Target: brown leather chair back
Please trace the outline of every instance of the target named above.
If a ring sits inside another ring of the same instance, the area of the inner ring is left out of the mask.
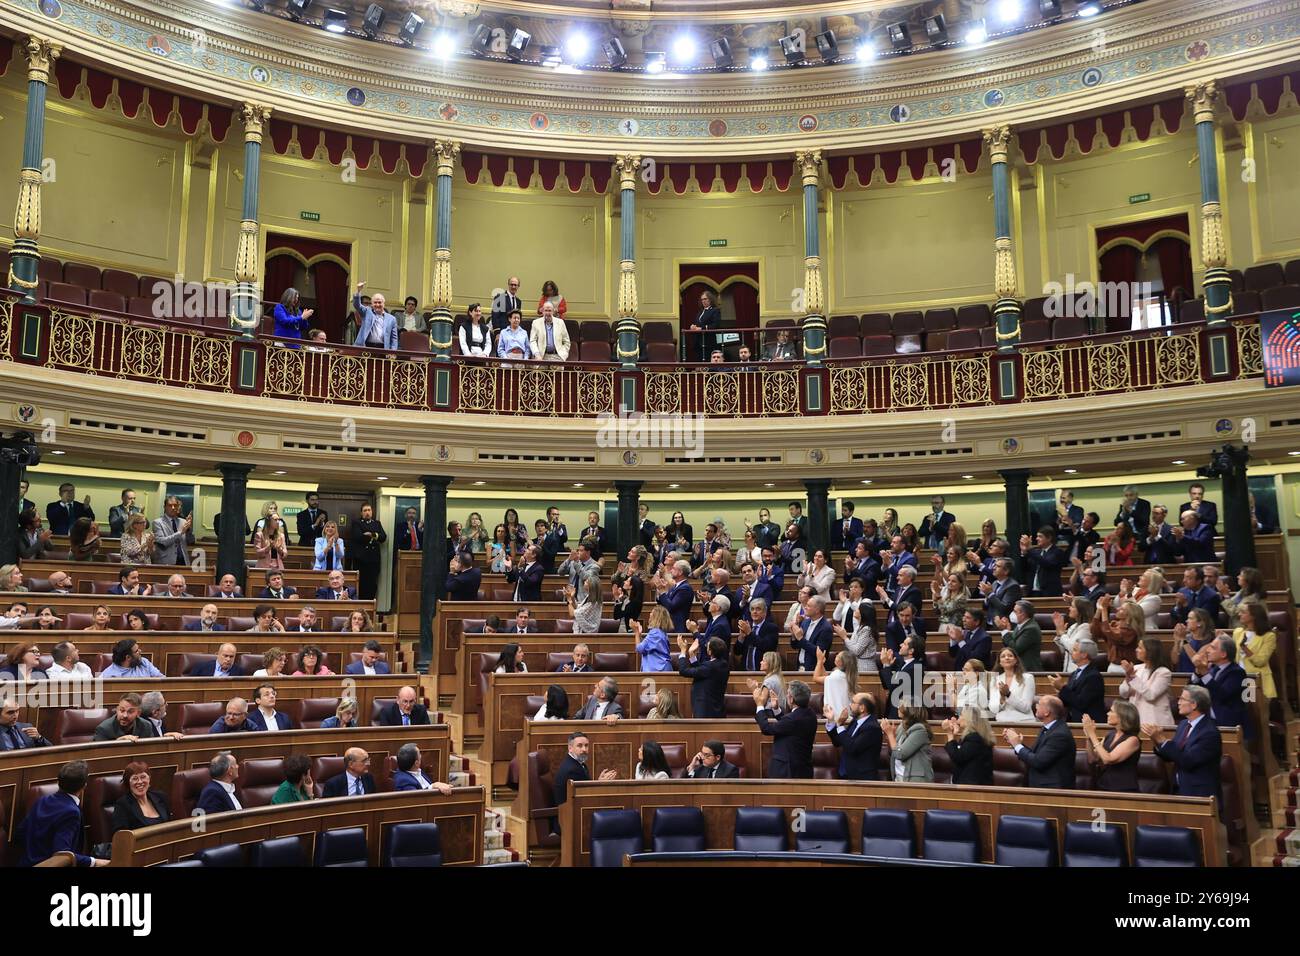
[[[1151,752],[1144,752],[1139,755],[1138,768],[1138,784],[1140,792],[1147,794],[1167,794],[1171,793],[1170,769],[1171,765]]]
[[[724,713],[726,718],[752,718],[755,711],[755,706],[753,696],[746,694],[724,694]]]
[[[687,755],[685,744],[663,744],[662,748],[670,770],[670,777],[679,778],[683,776],[687,764],[691,755]]]
[[[564,633],[569,634],[573,633],[574,623],[573,619],[561,618],[551,621],[541,622],[551,626],[547,630],[548,633]]]
[[[470,664],[471,672],[477,674],[477,679],[474,685],[474,697],[471,703],[473,708],[476,713],[482,714],[488,691],[488,676],[495,672],[500,657],[499,653],[473,654]]]
[[[729,743],[724,741],[724,752],[726,760],[739,768],[740,778],[748,776],[748,765],[744,742]]]
[[[836,779],[838,776],[839,754],[834,745],[828,742],[814,742],[812,758],[814,779]]]
[[[91,742],[96,727],[112,715],[113,710],[109,708],[93,708],[89,709],[65,708],[59,711],[51,743],[58,745],[80,744]]]
[[[97,675],[112,664],[112,654],[107,652],[100,652],[89,655],[83,662],[91,669],[93,674]],[[151,655],[144,655],[149,658],[151,659]]]
[[[632,655],[627,652],[599,652],[594,655],[593,667],[598,672],[628,672],[636,669],[631,660]]]
[[[276,791],[284,780],[283,758],[254,758],[240,761],[238,783],[240,804],[246,808],[256,807],[269,805]]]
[[[173,656],[169,662],[168,676],[188,676],[197,664],[216,660],[217,655],[209,653],[193,653],[187,652],[179,655],[179,659]],[[170,672],[175,669],[175,674]]]
[[[572,663],[572,654],[567,650],[562,652],[548,652],[545,668],[547,672],[555,671],[564,665]]]
[[[1076,750],[1075,767],[1075,789],[1084,790],[1097,790],[1097,785],[1094,767],[1088,758],[1089,754],[1086,749]]]
[[[177,705],[177,729],[187,736],[191,735],[208,734],[213,724],[225,714],[226,703],[219,701],[214,702],[185,702]]]
[[[325,782],[345,771],[344,757],[331,755],[313,758],[312,776],[315,787],[315,794],[318,798],[322,795]]]
[[[529,844],[533,846],[558,847],[560,842],[558,833],[552,833],[551,822],[556,816],[554,797],[554,778],[549,757],[545,751],[528,753],[528,771],[530,784],[530,804],[528,808]]]
[[[1027,772],[1024,765],[1011,748],[994,746],[993,754],[994,786],[1025,786],[1027,781]]]
[[[331,630],[337,632],[342,632],[347,629],[350,615],[336,616],[331,616]]]
[[[111,823],[114,805],[125,791],[119,774],[93,777],[89,781],[84,795],[83,816],[89,827],[91,845],[111,842]]]
[[[65,621],[66,627],[70,630],[82,630],[93,625],[93,614],[81,612],[69,612],[66,616]]]
[[[953,770],[952,761],[947,751],[942,745],[932,744],[930,749],[933,772],[933,782],[946,784],[951,783]]]
[[[336,697],[328,698],[306,698],[301,701],[301,716],[299,724],[302,729],[318,729],[326,718],[334,716],[340,699]]]
[[[181,819],[191,816],[203,789],[212,779],[206,767],[178,770],[173,774],[170,792],[170,806],[172,819]]]

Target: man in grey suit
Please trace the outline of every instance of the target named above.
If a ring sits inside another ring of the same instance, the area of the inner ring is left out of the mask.
[[[623,709],[617,700],[618,690],[617,681],[612,677],[606,676],[594,686],[594,692],[574,718],[580,720],[598,720],[610,717],[621,718],[626,717]]]
[[[195,542],[192,530],[192,516],[180,518],[181,502],[176,496],[168,496],[164,503],[164,515],[153,522],[152,530],[155,544],[154,562],[158,564],[183,565],[188,564],[188,556],[187,547]]]
[[[588,542],[585,540],[569,552],[569,557],[557,569],[557,573],[568,576],[570,586],[575,589],[575,599],[577,603],[584,603],[586,598],[587,584],[587,571],[593,571],[599,574],[600,564],[592,558]]]
[[[1065,719],[1065,708],[1060,698],[1044,695],[1038,698],[1035,707],[1035,716],[1044,723],[1031,747],[1024,745],[1022,734],[1008,727],[1004,732],[1005,739],[1028,770],[1027,786],[1061,789],[1074,789],[1077,746],[1072,733]]]
[[[397,350],[399,338],[396,317],[385,310],[385,299],[381,292],[373,294],[369,306],[364,305],[361,298],[361,292],[365,286],[365,281],[358,282],[353,304],[358,322],[358,333],[354,342],[354,346],[381,349]]]

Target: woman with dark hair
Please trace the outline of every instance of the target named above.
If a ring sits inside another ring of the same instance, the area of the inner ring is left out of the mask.
[[[464,535],[470,543],[472,552],[478,554],[486,551],[487,543],[487,532],[480,513],[476,511],[468,515]]]
[[[89,518],[83,517],[75,521],[70,531],[70,550],[67,556],[67,560],[78,561],[90,561],[95,560],[100,544],[100,532],[97,524]]]
[[[722,319],[721,310],[716,306],[713,294],[709,290],[701,291],[699,302],[700,310],[698,315],[687,328],[688,332],[705,333],[706,330],[720,328]],[[707,361],[716,344],[716,335],[710,334],[700,334],[699,361]]]
[[[648,740],[642,743],[638,752],[638,761],[634,774],[634,779],[669,779],[672,774],[662,747],[656,741]]]
[[[518,643],[508,643],[502,649],[498,658],[498,665],[494,673],[523,673],[528,671],[523,659],[523,655]]]
[[[12,646],[0,671],[0,678],[7,678],[17,681],[48,680],[46,672],[39,666],[40,651],[38,646],[29,642],[20,642]]]
[[[1237,574],[1238,589],[1234,595],[1231,591],[1227,575],[1220,575],[1216,586],[1224,599],[1221,606],[1228,615],[1230,622],[1234,617],[1238,607],[1243,601],[1250,600],[1265,602],[1266,594],[1262,574],[1256,567],[1242,567]]]
[[[285,779],[276,791],[271,800],[271,804],[282,804],[308,801],[314,798],[313,788],[314,784],[310,775],[310,759],[304,754],[294,754],[284,759],[282,766]]]
[[[887,543],[895,534],[899,533],[898,514],[897,510],[892,508],[885,508],[883,512],[882,517],[878,523],[878,531],[881,538]]]
[[[549,301],[554,306],[556,315],[563,318],[567,311],[567,304],[554,281],[548,279],[543,284],[537,308],[537,315],[542,315],[543,305]]]
[[[131,761],[125,766],[121,779],[124,794],[114,803],[110,827],[110,837],[120,830],[133,830],[156,824],[168,822],[170,818],[169,803],[162,792],[150,788],[151,780],[149,765],[142,761]]]
[[[312,309],[302,310],[300,306],[300,294],[295,288],[289,287],[284,292],[279,303],[274,307],[274,336],[289,339],[302,339],[310,328],[310,318],[314,313]],[[290,342],[285,344],[291,348],[298,348],[297,344]]]
[[[374,628],[373,623],[370,618],[368,612],[358,609],[349,613],[347,623],[344,628],[344,632],[351,633],[366,633],[373,632]]]
[[[899,720],[881,721],[881,728],[887,740],[892,757],[895,782],[933,782],[934,777],[931,756],[931,735],[927,725],[928,712],[924,706],[904,704],[898,708]]]
[[[324,655],[320,648],[313,645],[305,645],[296,656],[296,667],[292,676],[333,676],[333,671],[324,665]]]
[[[1192,656],[1216,637],[1216,627],[1214,619],[1205,608],[1193,608],[1188,613],[1188,622],[1176,624],[1174,628],[1174,641],[1172,656],[1176,663],[1174,671],[1184,673],[1193,673]]]
[[[1133,557],[1137,542],[1130,524],[1126,521],[1117,524],[1114,531],[1105,539],[1104,545],[1106,552],[1107,564],[1111,566],[1130,566],[1134,564]]]
[[[1095,720],[1086,713],[1082,719],[1084,733],[1088,740],[1087,749],[1089,761],[1097,775],[1096,781],[1097,789],[1110,792],[1139,792],[1138,769],[1141,753],[1140,725],[1137,708],[1125,701],[1116,700],[1110,708],[1107,717],[1107,725],[1112,728],[1103,741],[1098,740]]]
[[[148,618],[146,614],[142,609],[137,608],[127,612],[126,617],[128,628],[126,629],[133,631],[146,631],[150,630],[150,626]]]
[[[1127,660],[1119,662],[1126,675],[1119,688],[1120,696],[1134,704],[1137,710],[1140,722],[1171,728],[1175,726],[1170,696],[1170,688],[1172,676],[1163,642],[1159,638],[1145,637],[1137,644],[1136,653],[1137,663]]]
[[[526,529],[521,525],[516,509],[509,508],[504,512],[503,521],[508,557],[515,557],[522,554],[528,543]]]
[[[1257,600],[1246,600],[1238,605],[1237,614],[1240,624],[1233,632],[1233,640],[1237,643],[1238,653],[1237,659],[1249,676],[1255,678],[1264,697],[1270,700],[1278,696],[1272,671],[1271,660],[1277,648],[1277,635],[1270,623],[1266,605]]]
[[[467,308],[466,321],[459,326],[458,337],[461,355],[472,357],[489,357],[492,353],[492,331],[490,325],[484,322],[482,309],[480,303],[472,303]]]
[[[675,511],[672,516],[670,524],[665,528],[668,545],[678,546],[680,541],[684,541],[688,551],[694,543],[692,526],[685,521],[682,511]]]
[[[644,606],[645,580],[636,573],[619,572],[615,574],[612,580],[612,589],[614,618],[620,622],[620,631],[629,632],[633,630],[633,621],[639,621]],[[644,553],[644,549],[638,546],[632,550]]]
[[[62,619],[56,616],[51,606],[45,605],[38,608],[35,613],[36,619],[35,627],[39,630],[55,630],[60,628],[62,624]]]
[[[553,684],[548,687],[544,704],[533,717],[533,721],[550,720],[569,720],[569,704],[567,693],[564,688],[558,685]]]
[[[918,531],[915,525],[909,522],[903,525],[898,533],[903,539],[904,545],[906,550],[915,554],[919,547]]]

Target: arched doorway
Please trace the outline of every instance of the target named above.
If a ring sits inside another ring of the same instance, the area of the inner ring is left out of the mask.
[[[1148,294],[1133,297],[1128,314],[1105,315],[1105,331],[1112,332],[1163,324],[1173,320],[1178,307],[1184,299],[1196,297],[1190,248],[1189,216],[1183,213],[1157,218],[1130,222],[1096,229],[1099,280],[1103,283],[1127,284]],[[1099,296],[1099,300],[1108,300],[1108,296]]]
[[[707,263],[679,264],[679,313],[680,329],[684,330],[694,323],[700,312],[700,294],[709,290],[722,314],[722,331],[718,339],[728,361],[735,361],[741,342],[756,348],[760,314],[759,291],[759,264],[755,262],[727,263]],[[686,361],[700,361],[701,336],[682,331],[679,335]]]
[[[330,342],[343,341],[343,326],[349,309],[350,267],[351,248],[348,244],[268,232],[263,289],[264,302],[277,303],[286,289],[292,287],[298,289],[303,309],[313,309],[312,325],[325,331]]]

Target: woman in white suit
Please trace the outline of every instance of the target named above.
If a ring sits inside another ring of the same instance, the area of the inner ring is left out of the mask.
[[[1033,675],[1025,672],[1019,657],[1010,647],[1001,650],[988,694],[989,709],[994,721],[1032,723],[1036,720],[1034,713],[1035,684]]]
[[[813,588],[814,592],[826,600],[831,601],[831,591],[836,579],[836,571],[828,562],[824,551],[819,550],[814,553],[813,560],[798,577],[798,583],[800,587],[807,586]]]
[[[1170,697],[1171,673],[1163,643],[1157,638],[1145,638],[1138,643],[1136,651],[1138,666],[1127,660],[1120,662],[1126,676],[1119,688],[1120,696],[1136,706],[1140,722],[1169,728],[1175,725]]]
[[[1142,609],[1147,630],[1155,630],[1157,626],[1156,618],[1161,609],[1160,595],[1164,591],[1165,581],[1160,568],[1148,568],[1139,579],[1137,588],[1129,593],[1128,578],[1121,582],[1119,596],[1136,602]]]
[[[315,553],[313,569],[318,570],[344,570],[345,545],[338,532],[338,525],[333,521],[327,521],[322,530],[322,535],[315,540]]]

